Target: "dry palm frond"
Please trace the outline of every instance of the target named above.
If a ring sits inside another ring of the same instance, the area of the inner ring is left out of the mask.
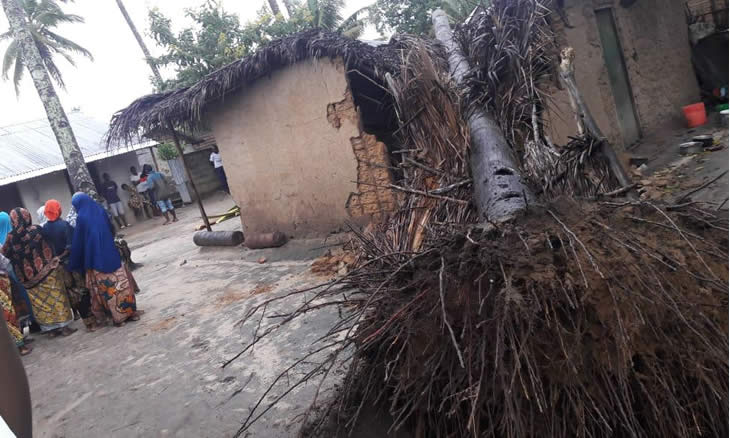
[[[474,16],[468,24],[458,28],[457,33],[460,43],[472,66],[466,101],[469,105],[486,107],[498,122],[515,153],[521,158],[524,175],[540,188],[544,195],[550,197],[569,195],[590,196],[616,188],[617,184],[592,139],[573,140],[566,146],[554,146],[545,133],[543,112],[551,104],[549,95],[545,93],[545,84],[553,81],[558,58],[558,49],[549,23],[550,11],[548,0],[495,0],[486,10]]]

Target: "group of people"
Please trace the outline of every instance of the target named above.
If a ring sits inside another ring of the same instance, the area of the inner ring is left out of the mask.
[[[114,228],[104,207],[85,193],[79,192],[72,196],[72,206],[66,218],[62,219],[62,207],[58,201],[50,200],[45,203],[43,213],[45,222],[42,226],[33,224],[31,215],[25,208],[15,208],[9,213],[0,211],[0,307],[11,334],[22,356],[32,351],[19,324],[20,317],[26,315],[45,333],[55,336],[68,336],[76,332],[70,326],[77,314],[90,332],[111,321],[118,327],[129,321],[139,320],[141,312],[137,308],[135,294],[139,289],[130,271],[127,260],[116,243]]]
[[[118,193],[118,187],[127,192],[129,197],[128,205],[134,212],[135,216],[139,217],[143,214],[149,219],[155,216],[165,216],[164,226],[178,220],[171,198],[173,192],[170,188],[170,184],[162,173],[155,171],[150,165],[144,164],[141,175],[133,165],[130,169],[130,184],[122,183],[120,188],[107,172],[102,175],[101,194],[108,206],[109,211],[117,226],[120,230],[130,226],[126,218],[124,206]]]
[[[177,215],[171,197],[174,193],[168,180],[162,173],[153,169],[151,165],[145,163],[140,174],[135,166],[130,167],[129,184],[123,182],[120,187],[113,181],[108,173],[102,174],[101,193],[106,202],[109,211],[117,226],[120,230],[130,226],[125,215],[125,209],[118,192],[119,187],[127,193],[129,198],[127,204],[134,212],[136,218],[144,215],[148,220],[155,216],[164,216],[165,220],[164,225],[178,221]],[[230,194],[230,191],[221,156],[217,146],[212,147],[209,160],[220,182],[221,189]],[[42,206],[38,216],[43,218]]]

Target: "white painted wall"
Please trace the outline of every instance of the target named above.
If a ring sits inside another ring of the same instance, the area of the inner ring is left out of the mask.
[[[56,199],[61,203],[64,218],[71,205],[71,199],[73,195],[62,170],[52,173],[27,180],[18,182],[17,186],[23,206],[32,213],[34,222],[37,223],[36,210],[49,199]],[[101,178],[102,173],[109,173],[111,177],[119,186],[123,183],[129,183],[129,167],[134,166],[140,168],[135,151],[94,162]],[[129,196],[120,188],[118,193],[125,207],[127,221],[131,224],[136,222],[134,215],[127,205]]]
[[[37,219],[36,212],[40,206],[44,205],[47,200],[52,199],[58,200],[62,206],[64,217],[71,204],[71,198],[73,194],[67,183],[63,170],[16,183],[24,207],[32,213],[34,223],[37,223]]]

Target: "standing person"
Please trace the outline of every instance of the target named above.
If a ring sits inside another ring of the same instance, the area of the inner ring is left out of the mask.
[[[116,182],[112,181],[108,173],[103,173],[102,175],[103,181],[101,185],[101,189],[102,195],[107,202],[111,211],[112,216],[120,229],[124,229],[125,227],[129,227],[125,217],[125,213],[123,205],[117,193],[118,187]]]
[[[46,202],[45,207],[45,213],[48,220],[43,227],[44,232],[56,255],[60,260],[59,274],[61,275],[68,294],[72,309],[81,317],[88,331],[94,331],[95,327],[91,324],[90,301],[90,294],[85,285],[83,274],[70,271],[67,266],[73,237],[73,228],[65,220],[61,219],[62,208],[58,201],[53,199]]]
[[[13,304],[16,309],[16,313],[22,316],[27,315],[31,321],[35,321],[33,316],[31,303],[27,292],[24,286],[19,281],[11,264],[7,270],[13,290]],[[10,218],[6,212],[0,212],[0,248],[3,246],[9,233],[12,229]]]
[[[91,311],[95,320],[91,324],[100,325],[107,319],[106,314],[110,312],[114,325],[123,326],[127,320],[138,321],[139,317],[137,310],[133,283],[129,277],[129,271],[123,263],[114,241],[111,225],[105,210],[85,193],[76,193],[71,200],[77,213],[76,226],[74,230],[69,267],[72,271],[85,273],[87,287],[91,293]]]
[[[143,173],[142,175],[138,174],[136,167],[132,166],[130,169],[130,181],[132,185],[143,199],[149,200],[147,183],[146,181],[147,175]]]
[[[178,221],[174,207],[170,198],[170,194],[169,185],[164,175],[159,172],[152,172],[147,179],[148,189],[157,201],[157,206],[160,209],[166,220],[162,225],[166,225],[170,223],[170,218],[169,214],[171,214],[173,219],[172,222],[176,222]]]
[[[149,201],[142,195],[138,192],[136,187],[128,185],[124,183],[121,186],[122,190],[126,191],[129,196],[128,206],[134,211],[135,217],[141,216],[143,212],[147,219],[151,219],[151,215],[148,209],[149,205]]]
[[[9,273],[13,270],[9,260],[0,254],[0,310],[7,325],[9,331],[21,355],[26,355],[30,353],[32,349],[30,346],[26,346],[23,337],[22,329],[19,324],[18,317],[13,303],[10,278]]]
[[[36,322],[40,325],[42,332],[49,332],[52,336],[60,335],[67,336],[77,331],[68,327],[73,320],[73,315],[68,297],[61,277],[58,272],[59,259],[54,257],[52,248],[44,235],[41,227],[32,224],[31,214],[24,208],[15,208],[10,215],[12,230],[8,235],[1,251],[10,261],[17,277],[26,289],[28,293]]]
[[[152,206],[153,214],[155,216],[160,216],[161,214],[157,205],[156,200],[154,196],[154,191],[152,185],[148,180],[149,175],[154,172],[153,168],[148,164],[144,164],[143,167],[142,173],[140,176],[140,184],[144,184],[146,188],[146,195]]]
[[[217,175],[220,181],[222,189],[226,192],[230,194],[230,192],[220,153],[218,147],[214,145],[211,152],[209,160],[212,164]]]
[[[47,219],[44,213],[45,211],[45,205],[42,205],[37,211],[37,215],[39,226],[43,226],[46,223]]]

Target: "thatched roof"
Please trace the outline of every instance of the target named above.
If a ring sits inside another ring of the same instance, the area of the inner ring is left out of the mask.
[[[355,69],[368,76],[382,79],[387,72],[396,72],[400,63],[397,54],[397,42],[376,46],[347,38],[339,34],[315,29],[311,29],[276,40],[252,54],[219,69],[192,86],[163,93],[150,94],[139,98],[113,116],[107,136],[108,145],[132,142],[145,132],[161,129],[166,131],[168,122],[179,128],[192,129],[199,124],[204,107],[278,69],[308,58],[343,58],[347,69]]]

